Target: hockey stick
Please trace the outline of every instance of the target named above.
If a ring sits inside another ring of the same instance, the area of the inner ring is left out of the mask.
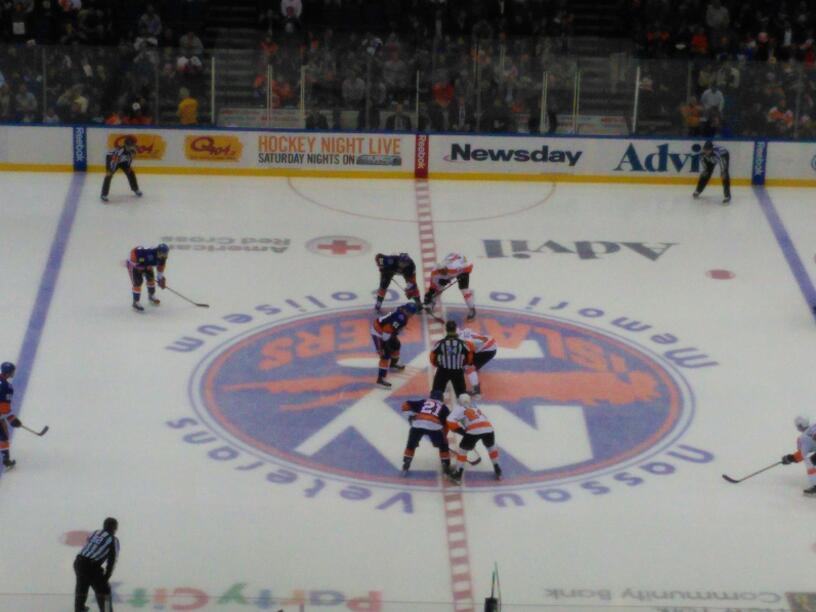
[[[209,304],[202,303],[198,303],[190,299],[168,286],[164,287],[182,299],[198,307],[209,308]]]
[[[472,460],[468,457],[467,460],[469,464],[474,466],[479,464],[482,460],[481,456],[480,455],[476,449],[473,449],[473,451],[476,455],[476,458]]]
[[[735,479],[725,474],[722,474],[723,479],[730,483],[734,483],[734,484],[742,482],[759,474],[784,463],[782,461],[778,461],[753,473],[746,476],[740,479]]]
[[[439,292],[435,294],[432,303],[424,306],[423,311],[431,315],[432,318],[438,322],[443,323],[444,325],[445,321],[433,313],[433,309],[436,304],[442,302],[438,302],[437,300],[441,294],[445,292],[448,288],[458,284],[459,280],[458,277],[451,282],[443,287]]]
[[[45,426],[42,430],[38,432],[24,425],[21,425],[21,428],[24,429],[37,436],[42,436],[46,434],[49,430],[49,426]]]

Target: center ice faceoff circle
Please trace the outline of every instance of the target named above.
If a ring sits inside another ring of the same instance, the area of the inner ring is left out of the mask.
[[[401,335],[403,361],[409,368],[391,377],[394,387],[389,391],[376,387],[376,359],[368,330],[373,315],[368,308],[315,314],[254,330],[219,347],[199,364],[191,382],[191,393],[198,416],[217,433],[248,453],[288,468],[352,481],[415,486],[434,486],[438,469],[436,454],[428,452],[426,465],[417,465],[409,483],[400,477],[401,456],[409,428],[399,408],[406,399],[428,395],[427,349],[418,316]],[[481,372],[482,408],[494,424],[505,475],[501,487],[572,481],[619,469],[662,451],[682,434],[693,415],[692,396],[679,373],[648,351],[610,332],[543,314],[502,309],[480,309],[478,318],[467,325],[498,340],[498,356]],[[489,472],[473,472],[468,486],[496,486]]]

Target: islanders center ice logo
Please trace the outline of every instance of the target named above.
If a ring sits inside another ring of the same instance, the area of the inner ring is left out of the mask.
[[[190,393],[199,421],[241,453],[291,472],[371,486],[381,485],[405,489],[439,488],[438,456],[428,450],[425,461],[415,460],[410,479],[400,477],[401,457],[409,427],[399,408],[404,400],[428,395],[427,346],[419,315],[400,336],[406,372],[390,375],[395,386],[389,391],[374,386],[376,361],[368,329],[373,315],[368,307],[307,314],[251,330],[216,347],[200,362],[190,382]],[[693,395],[678,369],[665,359],[613,332],[541,313],[497,307],[479,309],[479,317],[468,326],[497,339],[498,355],[481,373],[482,398],[479,405],[494,424],[506,479],[496,484],[485,453],[483,469],[469,470],[465,486],[471,490],[500,488],[504,490],[561,485],[625,473],[667,449],[681,437],[693,417]]]

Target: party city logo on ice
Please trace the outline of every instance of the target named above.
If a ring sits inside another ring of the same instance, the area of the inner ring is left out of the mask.
[[[437,453],[421,447],[409,479],[401,477],[401,457],[409,427],[399,408],[404,400],[428,396],[427,346],[420,316],[414,317],[400,336],[406,372],[391,374],[391,390],[375,387],[376,359],[368,330],[373,316],[367,297],[339,291],[328,298],[309,296],[260,305],[202,326],[166,347],[169,352],[198,355],[188,387],[193,413],[166,422],[188,444],[202,448],[209,458],[239,472],[259,474],[265,482],[299,489],[307,497],[335,495],[351,501],[367,501],[379,509],[397,508],[413,513],[413,495],[438,490],[441,485]],[[694,395],[684,373],[718,366],[708,355],[648,323],[602,309],[536,297],[524,299],[508,292],[492,292],[479,308],[479,317],[467,325],[496,339],[499,353],[480,374],[483,393],[480,405],[495,427],[506,479],[497,483],[488,464],[468,471],[464,490],[492,494],[496,506],[507,507],[604,495],[674,473],[686,465],[712,462],[714,455],[683,441],[695,414]]]

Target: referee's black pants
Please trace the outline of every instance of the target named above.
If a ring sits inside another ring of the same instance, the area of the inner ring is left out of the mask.
[[[93,588],[99,607],[100,612],[112,612],[112,606],[111,589],[101,565],[81,556],[77,556],[74,563],[74,569],[76,576],[75,601],[75,612],[84,612],[89,588]]]
[[[699,178],[696,190],[698,193],[702,193],[709,181],[717,164],[704,159],[702,160],[703,168]],[[724,196],[731,198],[730,185],[730,173],[729,169],[730,163],[728,154],[723,154],[720,164],[721,168],[721,177],[723,185]]]
[[[457,397],[461,394],[466,392],[466,387],[464,369],[448,369],[439,367],[435,372],[432,385],[432,391],[439,391],[444,393],[449,381],[452,384]]]

